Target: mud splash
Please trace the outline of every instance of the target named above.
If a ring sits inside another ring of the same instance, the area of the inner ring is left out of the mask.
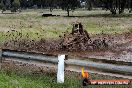
[[[17,38],[9,38],[12,40],[9,40],[5,41],[1,47],[3,49],[8,49],[21,51],[30,52],[37,52],[50,53],[50,54],[54,53],[58,54],[62,53],[69,54],[76,54],[76,56],[78,56],[90,58],[103,58],[111,60],[113,60],[113,59],[118,61],[119,60],[130,62],[132,62],[132,32],[127,32],[129,33],[117,34],[112,34],[114,35],[106,34],[94,35],[90,35],[90,40],[87,35],[87,34],[84,33],[83,35],[77,34],[77,33],[73,35],[71,33],[67,33],[67,35],[64,34],[63,35],[60,39],[56,40],[49,40],[43,39],[43,38],[37,41],[33,40],[29,40],[28,38],[23,39],[21,38],[17,39],[22,35],[19,36],[18,34]],[[69,38],[70,42],[67,43],[67,38]],[[108,47],[104,47],[104,44],[108,45],[106,46]],[[106,41],[103,43],[104,39]],[[65,40],[63,39],[65,38]],[[77,53],[74,53],[75,52]],[[64,36],[65,35],[65,37]]]

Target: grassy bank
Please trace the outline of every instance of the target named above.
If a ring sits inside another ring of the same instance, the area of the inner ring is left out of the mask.
[[[78,75],[71,74],[70,76],[66,76],[65,79],[65,83],[63,84],[57,84],[56,81],[56,75],[47,75],[49,74],[43,75],[20,75],[12,74],[8,74],[1,72],[0,73],[0,88],[83,88],[80,84],[80,77],[79,79]],[[132,85],[116,86],[100,86],[96,85],[98,86],[88,86],[85,88],[131,88],[132,86]],[[92,74],[91,77],[93,79],[115,79],[111,77]]]

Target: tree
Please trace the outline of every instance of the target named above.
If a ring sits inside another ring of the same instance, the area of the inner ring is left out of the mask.
[[[6,5],[4,4],[4,0],[1,0],[0,5],[0,9],[2,10],[2,14],[5,10],[6,12]]]
[[[20,7],[20,1],[18,0],[14,0],[12,3],[12,7],[11,12],[16,12]]]
[[[9,10],[11,6],[11,0],[5,0],[6,9],[8,9]]]
[[[116,14],[118,10],[119,15],[120,14],[123,13],[126,5],[126,1],[128,0],[101,0],[105,6],[105,8],[109,9],[112,14]]]
[[[130,5],[128,6],[130,6],[130,10],[129,11],[131,14],[132,10],[132,0],[128,0],[130,1]]]
[[[76,9],[76,8],[80,6],[80,2],[77,0],[60,0],[61,1],[60,8],[61,6],[62,10],[66,10],[69,17],[70,14],[70,11],[72,11]]]
[[[38,7],[36,8],[41,8],[42,6],[42,0],[33,0],[33,5],[36,5]]]
[[[49,2],[50,12],[52,12],[54,7],[55,1],[56,0],[49,0]]]
[[[51,11],[49,12],[52,12],[54,8],[57,8],[57,6],[60,1],[61,0],[41,0],[41,3],[42,7],[47,8]]]
[[[92,10],[92,3],[93,5],[92,0],[86,0],[86,7],[89,11]]]
[[[26,9],[27,7],[27,0],[20,0],[20,6],[21,8]]]

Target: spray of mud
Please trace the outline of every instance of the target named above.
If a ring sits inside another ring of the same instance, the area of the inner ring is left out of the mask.
[[[10,40],[5,41],[1,47],[5,49],[19,50],[20,51],[35,52],[39,51],[37,52],[63,52],[61,51],[72,52],[89,51],[97,51],[102,50],[100,51],[107,50],[111,50],[120,51],[120,48],[126,44],[127,43],[131,41],[132,37],[132,33],[130,32],[122,34],[115,34],[111,35],[105,34],[103,33],[98,35],[94,35],[90,36],[87,31],[83,29],[83,27],[81,23],[78,23],[73,25],[72,33],[66,32],[59,36],[60,38],[56,40],[49,40],[42,38],[41,39],[37,41],[33,40],[30,40],[28,37],[23,39],[22,37],[22,33],[16,31],[12,31],[17,33],[15,34],[18,34],[15,39],[14,37],[11,38],[12,35],[4,35],[2,36],[10,37]]]

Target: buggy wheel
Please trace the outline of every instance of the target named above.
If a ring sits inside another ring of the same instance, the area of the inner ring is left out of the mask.
[[[83,78],[81,81],[81,85],[84,86],[90,85],[91,83],[89,79],[87,78]]]

